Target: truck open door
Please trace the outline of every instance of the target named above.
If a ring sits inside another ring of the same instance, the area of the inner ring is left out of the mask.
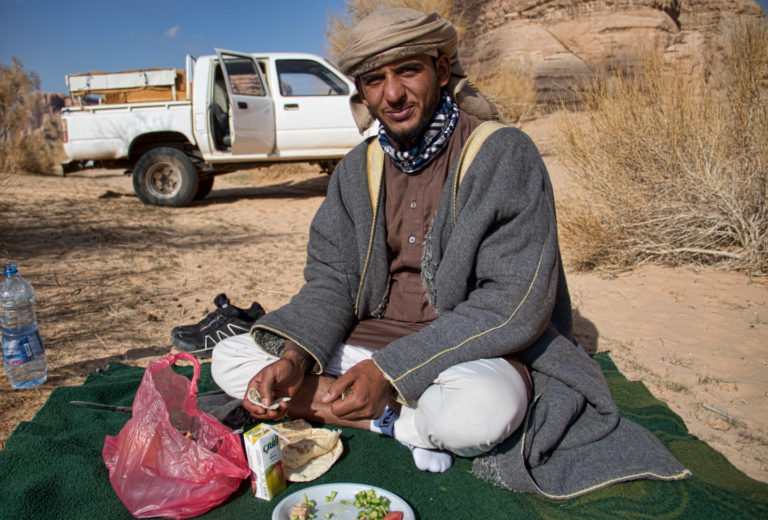
[[[230,119],[229,123],[231,150],[232,155],[258,155],[271,153],[275,145],[275,132],[274,103],[260,68],[255,59],[248,54],[216,49],[222,68],[230,103]]]

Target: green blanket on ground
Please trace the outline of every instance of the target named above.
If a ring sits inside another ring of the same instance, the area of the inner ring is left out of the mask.
[[[254,498],[247,480],[228,501],[199,518],[210,519],[270,519],[273,508],[283,496],[311,485],[338,482],[352,482],[383,487],[403,497],[422,520],[453,519],[535,519],[658,518],[691,519],[768,518],[768,484],[757,482],[734,468],[724,457],[687,432],[683,422],[665,404],[655,399],[641,383],[628,381],[619,372],[606,353],[596,356],[622,415],[651,430],[693,474],[693,478],[676,482],[640,481],[616,484],[570,501],[555,502],[534,495],[513,493],[496,487],[471,475],[472,460],[460,459],[444,475],[419,472],[412,462],[410,452],[393,439],[354,429],[343,429],[344,456],[324,475],[312,483],[291,483],[283,494],[269,502]],[[117,435],[129,417],[126,413],[79,408],[68,403],[75,400],[130,406],[145,370],[141,368],[112,363],[107,370],[91,374],[83,386],[57,388],[32,421],[19,424],[0,453],[0,519],[132,519],[113,490],[100,452],[106,435]],[[198,386],[201,393],[217,388],[210,377],[210,364],[205,363]],[[177,371],[191,378],[191,367],[180,367]]]

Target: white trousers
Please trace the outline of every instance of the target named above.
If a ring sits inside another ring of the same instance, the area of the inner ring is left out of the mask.
[[[417,447],[449,451],[459,456],[470,457],[485,453],[511,435],[523,421],[528,405],[526,384],[520,373],[501,357],[462,363],[444,370],[419,398],[415,406],[403,406],[394,428],[394,435],[397,440]],[[224,339],[213,349],[211,371],[213,379],[228,395],[240,399],[244,397],[249,381],[263,368],[278,359],[260,349],[250,335],[244,334]],[[356,364],[371,357],[373,351],[362,347],[342,344],[326,368],[324,375],[339,376]]]

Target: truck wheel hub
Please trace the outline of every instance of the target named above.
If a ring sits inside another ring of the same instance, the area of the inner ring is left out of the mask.
[[[173,164],[167,163],[158,163],[151,167],[147,174],[148,183],[148,187],[154,196],[162,198],[167,198],[174,195],[179,189],[181,182],[181,173]]]

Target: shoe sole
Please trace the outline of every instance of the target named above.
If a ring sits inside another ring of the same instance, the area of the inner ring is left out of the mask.
[[[180,351],[190,353],[198,357],[210,357],[212,354],[213,348],[205,348],[201,349],[196,345],[192,343],[185,341],[181,338],[172,335],[171,339],[171,343],[173,347]]]

